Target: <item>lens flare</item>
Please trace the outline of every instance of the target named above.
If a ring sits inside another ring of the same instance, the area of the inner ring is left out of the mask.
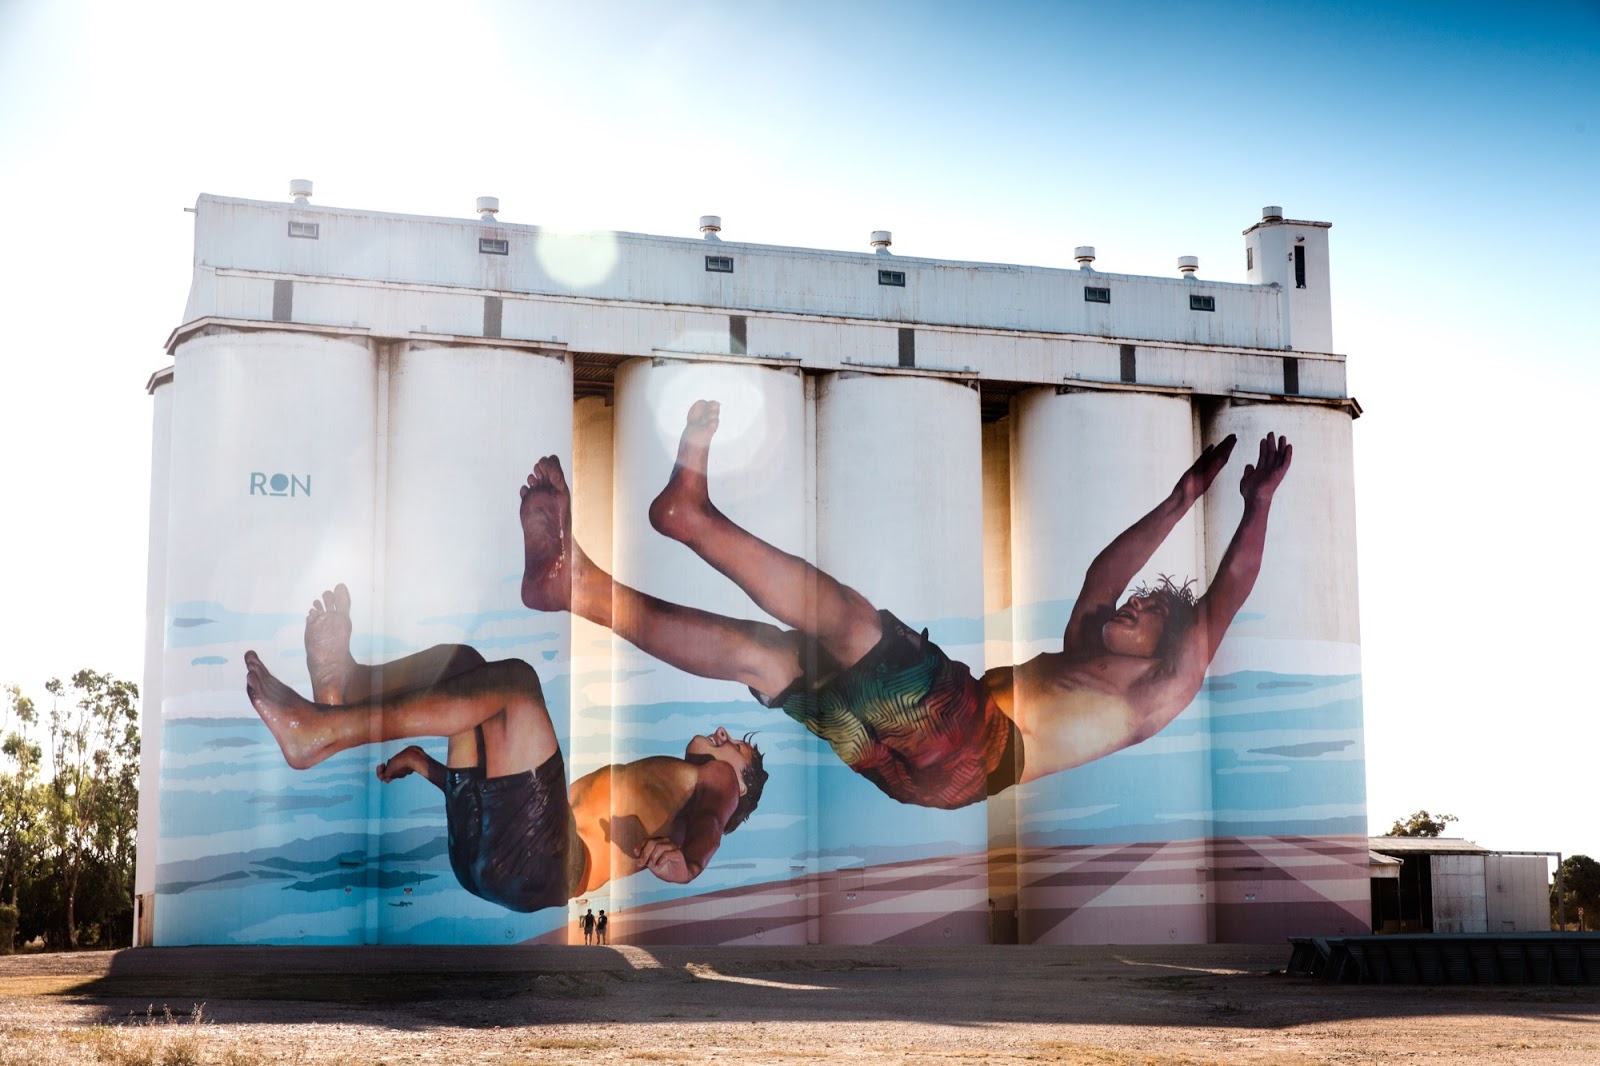
[[[536,244],[536,255],[541,268],[557,283],[578,290],[593,288],[610,277],[618,261],[618,247],[615,234],[607,231],[576,233],[542,232]]]

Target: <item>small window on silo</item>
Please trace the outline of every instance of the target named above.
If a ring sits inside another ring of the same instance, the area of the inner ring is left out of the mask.
[[[310,239],[315,240],[319,239],[319,223],[288,221],[288,236],[292,238]]]
[[[734,264],[732,258],[727,256],[705,256],[705,271],[710,272],[734,273]]]
[[[509,243],[507,239],[480,238],[479,243],[480,254],[499,255],[509,255]]]
[[[881,270],[878,273],[878,281],[880,285],[904,287],[906,283],[905,273],[901,271]]]
[[[1294,267],[1296,287],[1302,289],[1306,288],[1306,263],[1305,248],[1303,244],[1297,244],[1294,249]]]
[[[1190,295],[1189,300],[1189,305],[1191,310],[1215,312],[1215,297],[1208,295]]]
[[[1084,301],[1109,304],[1111,300],[1111,290],[1107,287],[1085,286],[1083,292]]]

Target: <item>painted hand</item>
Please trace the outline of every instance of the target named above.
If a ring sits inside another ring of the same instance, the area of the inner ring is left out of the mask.
[[[1240,492],[1248,505],[1264,506],[1269,504],[1278,486],[1282,481],[1291,463],[1292,457],[1292,447],[1282,435],[1268,433],[1261,441],[1257,462],[1246,466],[1240,481]]]
[[[425,754],[419,746],[412,745],[397,753],[389,761],[377,764],[376,773],[379,780],[387,783],[423,770]]]
[[[1231,434],[1219,442],[1206,447],[1191,467],[1180,478],[1173,491],[1186,503],[1191,504],[1201,498],[1219,473],[1226,466],[1237,439],[1235,435]]]
[[[676,883],[685,883],[688,879],[687,863],[678,844],[666,837],[652,837],[639,847],[635,856],[641,868],[650,870],[654,875],[663,880]]]

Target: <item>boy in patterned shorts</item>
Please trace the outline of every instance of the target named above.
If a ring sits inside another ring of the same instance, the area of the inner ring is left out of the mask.
[[[848,586],[736,525],[711,502],[706,477],[710,444],[718,426],[719,404],[702,400],[691,406],[672,475],[648,511],[654,529],[688,547],[789,629],[673,604],[616,582],[591,562],[571,537],[569,491],[556,458],[541,459],[521,490],[525,554],[522,602],[536,610],[570,610],[615,632],[649,654],[690,673],[744,683],[762,704],[779,708],[830,744],[843,761],[899,802],[942,808],[960,808],[1013,785],[1077,766],[1151,737],[1181,713],[1196,694],[1225,631],[1251,591],[1259,573],[1271,500],[1291,463],[1292,447],[1270,432],[1239,482],[1245,510],[1208,591],[1200,597],[1164,578],[1117,603],[1128,584],[1226,465],[1236,442],[1234,435],[1206,448],[1165,499],[1111,542],[1092,562],[1066,627],[1062,649],[973,677],[967,666]]]

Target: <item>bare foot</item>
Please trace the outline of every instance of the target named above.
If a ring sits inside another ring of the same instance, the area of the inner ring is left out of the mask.
[[[707,483],[707,467],[710,443],[719,425],[720,404],[715,401],[700,400],[691,405],[680,441],[676,462],[667,484],[651,504],[648,512],[651,525],[663,535],[684,542],[689,541],[705,519],[717,513],[709,499]]]
[[[245,653],[247,672],[246,690],[252,704],[278,743],[287,762],[293,769],[306,769],[324,760],[335,751],[333,723],[329,712],[306,700],[270,673],[253,650]]]
[[[307,617],[304,640],[314,702],[329,705],[341,705],[346,702],[347,688],[357,664],[350,653],[352,622],[350,613],[351,599],[346,586],[341,583],[314,602]]]
[[[530,609],[545,611],[568,610],[572,601],[573,562],[570,493],[558,460],[554,455],[539,459],[521,490],[520,518],[525,544],[525,570],[521,587],[521,601]]]

